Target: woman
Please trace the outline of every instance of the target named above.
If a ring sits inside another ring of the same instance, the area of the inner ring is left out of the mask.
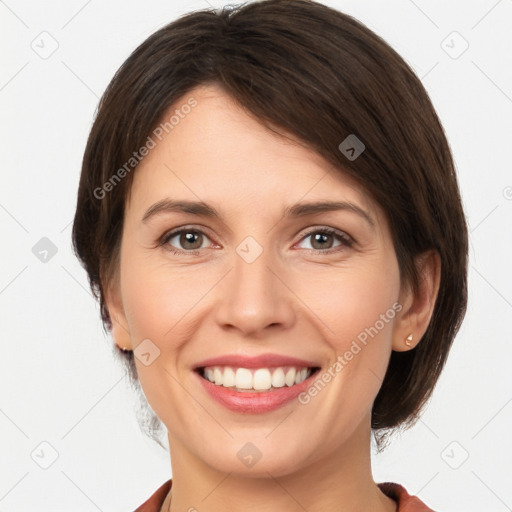
[[[432,392],[464,316],[467,299],[467,229],[451,154],[442,127],[423,86],[405,62],[381,39],[351,17],[309,0],[269,0],[234,8],[189,13],[150,36],[124,63],[104,93],[85,151],[73,231],[74,250],[87,271],[92,288],[100,300],[102,317],[134,382],[141,387],[152,410],[167,429],[173,475],[137,511],[285,510],[406,512],[432,510],[398,483],[374,483],[370,461],[371,435],[382,450],[394,428],[412,426]]]

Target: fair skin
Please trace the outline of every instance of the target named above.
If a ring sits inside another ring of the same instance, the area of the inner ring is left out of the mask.
[[[133,350],[146,338],[156,345],[161,353],[148,367],[135,358],[141,385],[151,406],[167,428],[174,485],[161,510],[184,511],[193,507],[202,512],[273,512],[396,511],[396,503],[380,491],[373,479],[370,461],[371,407],[380,388],[392,350],[410,350],[427,330],[439,285],[439,260],[435,254],[423,259],[420,291],[415,296],[401,281],[389,226],[382,210],[354,180],[335,168],[313,151],[271,132],[237,106],[220,88],[210,86],[194,89],[170,109],[169,113],[192,96],[199,102],[157,145],[137,168],[126,207],[119,271],[105,295],[114,326],[113,335],[118,345]],[[200,386],[192,368],[201,359],[228,354],[256,355],[267,352],[317,361],[327,370],[366,327],[371,326],[397,301],[403,307],[327,386],[306,405],[294,400],[277,409],[263,414],[239,414],[218,403]],[[154,203],[168,198],[208,203],[221,213],[220,219],[173,211],[157,214],[142,222],[143,215]],[[284,209],[292,204],[319,201],[347,201],[365,211],[372,221],[348,209],[284,218]],[[238,255],[236,247],[250,235],[264,251],[250,264]],[[236,453],[249,441],[263,454],[252,468],[241,463]],[[199,234],[195,241],[178,234],[159,246],[164,234],[183,226]],[[350,246],[333,234],[317,241],[322,228],[332,228],[352,237]],[[410,348],[403,342],[410,333],[415,334]]]

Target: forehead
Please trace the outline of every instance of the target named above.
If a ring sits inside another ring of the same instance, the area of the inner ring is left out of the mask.
[[[209,85],[194,89],[175,102],[163,116],[158,136],[151,134],[154,146],[136,169],[129,199],[129,209],[140,211],[150,203],[160,200],[167,196],[212,203],[233,213],[252,207],[260,210],[263,203],[267,209],[297,202],[303,197],[307,201],[329,199],[350,201],[358,204],[378,218],[381,214],[378,206],[355,179],[338,169],[291,134],[274,133],[217,86]],[[194,107],[186,109],[182,106],[195,103]]]

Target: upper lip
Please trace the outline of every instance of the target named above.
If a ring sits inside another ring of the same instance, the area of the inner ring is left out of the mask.
[[[194,365],[195,369],[214,366],[230,366],[240,368],[255,368],[278,367],[290,366],[311,368],[321,366],[316,362],[278,354],[265,353],[257,356],[248,356],[236,354],[229,354],[203,360]]]

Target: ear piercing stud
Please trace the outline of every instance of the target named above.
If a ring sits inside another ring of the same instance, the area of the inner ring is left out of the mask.
[[[413,335],[411,332],[406,338],[405,340],[405,344],[409,347],[413,346],[412,345]]]

